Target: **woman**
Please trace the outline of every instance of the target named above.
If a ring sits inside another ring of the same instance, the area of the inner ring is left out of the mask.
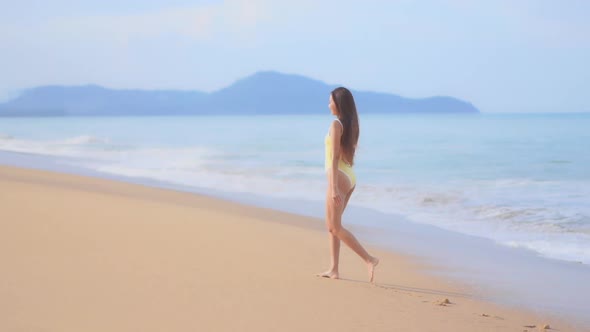
[[[325,168],[327,172],[328,184],[326,202],[326,223],[329,233],[331,257],[331,269],[317,276],[335,279],[339,279],[339,261],[340,241],[342,241],[361,257],[367,264],[370,282],[373,283],[374,277],[374,270],[380,260],[368,254],[351,232],[341,226],[341,217],[356,186],[356,180],[353,168],[354,157],[359,135],[359,123],[355,103],[351,91],[341,86],[331,92],[329,106],[331,113],[337,117],[332,123],[328,134],[325,139]]]

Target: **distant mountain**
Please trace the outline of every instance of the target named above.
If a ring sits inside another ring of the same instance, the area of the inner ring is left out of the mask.
[[[0,115],[41,116],[61,116],[72,115],[76,116],[95,115],[111,116],[116,115],[187,114],[194,112],[193,106],[203,101],[207,94],[202,92],[169,91],[121,90],[113,90],[94,85],[69,87],[57,86],[45,86],[27,90],[20,96],[10,101],[0,105]]]
[[[330,92],[337,85],[331,85],[299,75],[289,75],[266,70],[237,81],[228,87],[212,93],[166,90],[153,91],[143,90],[113,90],[94,85],[68,87],[60,86],[46,86],[30,89],[14,99],[0,105],[0,116],[104,116],[127,115],[187,115],[210,114],[308,114],[326,112]],[[410,99],[391,94],[359,91],[352,90],[360,113],[475,113],[479,112],[472,104],[452,97],[435,97],[420,99]]]

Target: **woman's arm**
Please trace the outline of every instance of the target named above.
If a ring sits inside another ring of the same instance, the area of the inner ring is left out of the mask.
[[[330,138],[332,141],[332,154],[331,167],[329,175],[329,183],[331,190],[332,194],[331,195],[337,205],[339,205],[341,201],[341,196],[338,190],[338,183],[337,178],[338,170],[338,166],[340,158],[341,148],[340,144],[343,128],[339,121],[334,120],[330,128]]]

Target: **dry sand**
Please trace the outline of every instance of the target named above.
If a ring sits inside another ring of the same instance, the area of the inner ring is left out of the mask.
[[[329,263],[328,239],[321,220],[234,203],[198,195],[107,180],[42,171],[0,166],[0,331],[85,331],[480,331],[538,331],[547,323],[555,331],[574,331],[565,321],[498,305],[476,298],[466,287],[435,277],[425,272],[425,266],[413,258],[368,247],[381,261],[376,272],[376,286],[368,284],[365,264],[344,244],[341,251],[341,281],[316,277],[315,273],[325,270]]]

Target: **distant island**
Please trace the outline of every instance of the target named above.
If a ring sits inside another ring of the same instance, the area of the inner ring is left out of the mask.
[[[151,115],[220,115],[243,114],[318,114],[326,111],[330,91],[338,85],[329,85],[317,80],[298,75],[285,74],[272,71],[262,71],[237,81],[228,87],[211,93],[194,91],[158,90],[119,90],[109,89],[95,85],[77,86],[42,86],[26,90],[19,96],[5,103],[0,103],[0,116],[128,116]],[[394,94],[358,91],[352,89],[359,111],[366,113],[480,113],[471,103],[450,97],[442,96],[418,99],[405,98]]]

